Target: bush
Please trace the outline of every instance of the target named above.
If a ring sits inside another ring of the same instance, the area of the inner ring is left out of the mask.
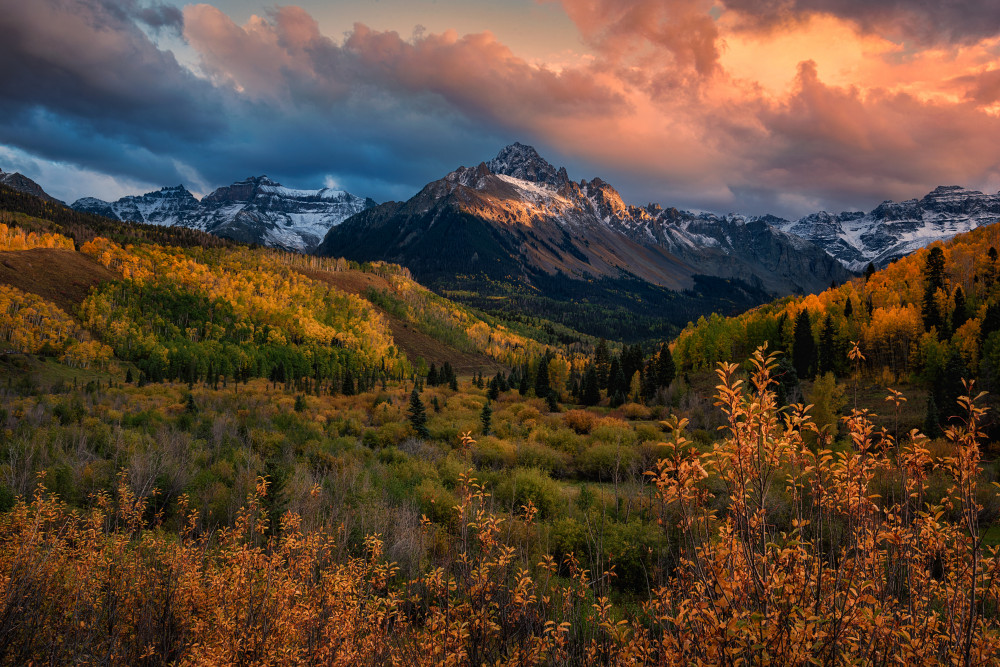
[[[539,511],[539,515],[543,518],[551,518],[560,508],[562,499],[559,484],[549,477],[545,472],[535,468],[516,468],[498,484],[494,496],[501,509],[517,514],[521,514],[521,507],[530,500]]]
[[[589,434],[596,424],[598,420],[598,416],[589,411],[576,409],[568,411],[563,415],[563,420],[566,426],[572,429],[579,434]]]

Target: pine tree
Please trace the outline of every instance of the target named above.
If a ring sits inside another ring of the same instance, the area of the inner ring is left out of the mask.
[[[484,404],[480,417],[482,428],[482,435],[490,435],[491,429],[492,412],[491,403],[488,399]]]
[[[864,274],[865,278],[866,284],[876,272],[875,268],[873,263],[869,263],[865,270]]]
[[[816,344],[812,334],[810,321],[807,310],[803,308],[797,316],[794,328],[792,362],[797,374],[801,378],[810,377],[816,363]]]
[[[937,330],[940,336],[942,332],[943,319],[938,306],[936,295],[938,290],[945,287],[945,263],[944,254],[940,246],[934,246],[929,253],[923,270],[924,288],[924,294],[921,312],[924,324],[925,330],[929,331],[933,328]]]
[[[188,393],[186,397],[185,406],[186,412],[190,414],[194,414],[198,412],[198,408],[192,393]]]
[[[537,398],[543,398],[547,396],[550,390],[548,375],[548,369],[549,359],[547,355],[544,355],[539,359],[536,371],[534,388]]]
[[[125,381],[126,384],[132,384],[133,382],[133,378],[132,371],[131,367],[129,367],[126,372]]]
[[[595,348],[594,362],[597,378],[599,388],[606,388],[608,383],[610,367],[611,357],[606,341],[602,337]]]
[[[301,393],[295,397],[294,410],[297,412],[302,412],[306,409],[306,405],[304,397]]]
[[[845,319],[851,319],[853,315],[853,302],[850,296],[848,296],[844,308],[844,315]]]
[[[823,374],[835,371],[835,365],[837,357],[834,338],[834,329],[831,316],[828,313],[824,319],[818,351],[818,373]]]
[[[595,365],[590,363],[585,371],[582,388],[582,404],[590,406],[597,405],[600,401],[601,397]]]
[[[411,424],[418,437],[425,439],[431,437],[426,427],[427,419],[425,408],[420,398],[417,388],[415,387],[411,392],[408,410],[409,418]]]
[[[494,377],[489,381],[487,388],[487,397],[489,401],[494,401],[498,399],[500,392],[499,385],[499,381]]]
[[[953,333],[968,321],[969,317],[964,291],[960,285],[956,287],[954,294],[954,309],[952,314],[951,329]]]
[[[347,396],[352,396],[356,393],[354,381],[352,373],[348,370],[345,375],[342,387],[342,393]]]
[[[439,379],[438,372],[434,363],[432,363],[430,367],[429,371],[427,375],[427,385],[433,387],[439,385]]]
[[[672,383],[676,376],[676,368],[672,353],[669,347],[665,342],[660,348],[656,364],[656,384],[660,387],[667,387]]]

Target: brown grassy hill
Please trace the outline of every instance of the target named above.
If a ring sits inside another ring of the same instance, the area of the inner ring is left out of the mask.
[[[70,314],[74,314],[93,286],[114,279],[115,275],[87,255],[69,250],[36,248],[38,249],[0,252],[0,283],[7,284],[26,292],[34,293],[54,303]]]
[[[429,363],[441,364],[447,360],[459,375],[469,375],[478,372],[493,374],[502,369],[502,365],[485,355],[465,352],[453,348],[418,330],[412,325],[379,309],[388,322],[395,342],[412,362],[421,357]],[[345,291],[365,298],[368,289],[385,290],[392,290],[392,284],[384,278],[375,274],[357,271],[328,271],[297,267],[298,271],[310,278],[324,282]]]

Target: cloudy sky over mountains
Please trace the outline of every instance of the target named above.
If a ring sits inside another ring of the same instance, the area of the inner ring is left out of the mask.
[[[567,165],[572,178],[603,176],[631,200],[719,211],[775,212],[792,215],[818,209],[870,208],[885,198],[906,199],[950,183],[997,191],[1000,185],[1000,4],[990,0],[596,0],[488,2],[481,0],[358,0],[279,6],[224,0],[211,4],[153,3],[134,0],[0,0],[0,169],[23,172],[66,201],[88,194],[111,198],[179,182],[200,193],[251,174],[264,173],[293,187],[333,185],[380,200],[405,198],[458,165],[479,163],[513,140],[534,144],[552,162]]]

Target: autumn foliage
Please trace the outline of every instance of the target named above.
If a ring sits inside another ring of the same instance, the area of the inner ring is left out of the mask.
[[[595,577],[570,554],[529,559],[523,546],[536,538],[538,508],[530,500],[511,513],[500,513],[490,501],[491,490],[468,472],[461,475],[446,525],[424,518],[421,538],[436,542],[437,557],[415,577],[407,577],[389,560],[379,535],[369,535],[356,553],[339,548],[344,538],[336,524],[305,528],[299,515],[287,511],[276,524],[268,510],[269,481],[261,477],[231,526],[206,533],[186,498],[179,502],[180,530],[169,530],[149,511],[153,496],[138,497],[122,477],[115,493],[98,494],[87,510],[73,510],[41,486],[34,497],[0,516],[0,659],[7,664],[93,662],[140,664],[856,664],[989,664],[1000,647],[1000,558],[983,540],[992,523],[981,460],[978,397],[961,399],[965,414],[947,430],[948,451],[932,453],[921,433],[895,434],[874,427],[869,412],[855,409],[845,420],[850,444],[835,449],[824,432],[809,444],[805,435],[816,430],[806,405],[778,406],[772,389],[775,358],[758,349],[745,378],[734,364],[720,364],[716,399],[728,422],[721,440],[709,447],[695,447],[677,418],[665,423],[670,435],[650,476],[661,525],[678,557],[637,606],[618,606],[609,583],[614,568]],[[596,431],[613,427],[612,420],[590,424],[575,414],[573,424]],[[929,489],[932,473],[948,480],[942,494]],[[466,432],[458,450],[467,457],[477,445]],[[891,391],[886,406],[894,410],[905,398]]]

